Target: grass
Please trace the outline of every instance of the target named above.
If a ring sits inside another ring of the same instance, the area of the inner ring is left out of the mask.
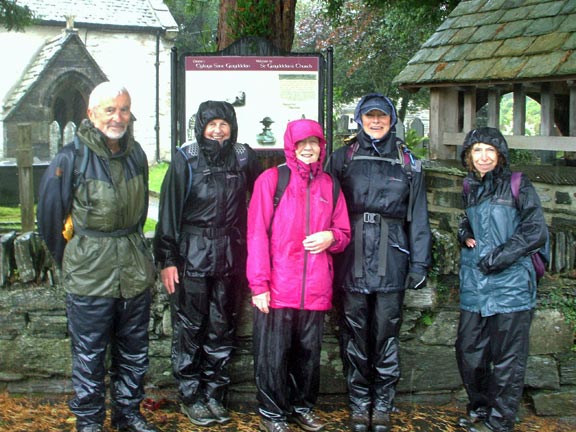
[[[149,188],[151,192],[160,193],[161,185],[167,170],[170,164],[166,162],[161,162],[161,163],[151,166],[149,172]]]

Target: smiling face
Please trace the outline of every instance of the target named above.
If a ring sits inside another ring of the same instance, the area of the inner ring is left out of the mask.
[[[121,93],[115,97],[105,98],[99,101],[98,105],[88,109],[88,116],[96,128],[98,129],[108,138],[109,142],[116,142],[123,137],[127,130],[131,117],[131,100],[129,94],[125,93]]]
[[[381,139],[387,134],[390,129],[391,125],[391,116],[386,114],[379,110],[376,109],[369,111],[361,116],[363,131],[372,137],[377,140]]]
[[[312,136],[307,138],[296,143],[296,158],[306,164],[310,164],[318,161],[320,154],[320,142],[319,138],[315,136]]]
[[[203,134],[204,138],[217,141],[221,144],[223,144],[223,142],[231,137],[231,128],[230,124],[226,121],[222,119],[214,119],[209,122],[206,126]]]
[[[483,178],[485,174],[495,169],[498,164],[499,154],[497,150],[494,146],[482,143],[475,143],[470,150],[472,161],[474,167],[480,174]]]

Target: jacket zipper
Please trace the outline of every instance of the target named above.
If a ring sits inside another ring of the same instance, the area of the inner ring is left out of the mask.
[[[304,311],[305,303],[306,281],[307,268],[307,264],[309,253],[309,251],[305,250],[302,280],[301,289],[301,296],[300,309]],[[306,190],[306,207],[305,212],[306,224],[305,235],[308,236],[310,228],[310,186],[312,178],[312,174],[311,173],[307,183]]]

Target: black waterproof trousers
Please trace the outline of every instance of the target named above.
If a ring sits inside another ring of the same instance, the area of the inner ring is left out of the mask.
[[[235,277],[213,277],[191,278],[181,276],[180,283],[171,297],[173,334],[171,358],[174,376],[178,383],[180,401],[186,405],[191,405],[197,401],[212,398],[222,402],[230,380],[227,368],[235,343],[236,300],[238,293],[242,288]]]
[[[529,332],[533,311],[524,311],[483,317],[478,313],[461,311],[456,348],[456,355],[460,373],[469,398],[468,410],[475,410],[481,407],[486,408],[489,414],[487,422],[496,432],[505,432],[513,430],[517,412],[522,395],[529,348]]]
[[[368,411],[372,408],[384,412],[389,412],[393,409],[397,383],[400,377],[399,346],[398,338],[402,320],[402,308],[404,297],[404,291],[392,293],[374,293],[368,294],[352,293],[345,290],[339,290],[337,304],[341,325],[339,338],[340,347],[350,406],[352,411]]]
[[[103,424],[106,416],[105,400],[106,392],[105,384],[107,347],[110,347],[110,388],[112,407],[112,421],[122,423],[128,421],[139,412],[139,406],[144,396],[143,380],[148,368],[148,329],[150,314],[151,293],[147,291],[131,299],[82,296],[67,294],[66,304],[72,355],[72,383],[75,394],[69,405],[77,420],[77,428],[90,424]]]
[[[305,413],[310,411],[316,403],[319,391],[320,369],[320,359],[325,312],[286,308],[278,309],[271,308],[267,315],[254,308],[253,333],[253,343],[255,378],[257,390],[258,408],[260,415],[274,421],[283,421],[294,412]]]

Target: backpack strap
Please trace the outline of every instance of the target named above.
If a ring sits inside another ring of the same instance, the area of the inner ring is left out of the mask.
[[[519,194],[522,172],[515,171],[517,172],[512,172],[511,177],[511,189],[512,195],[516,201],[516,205],[518,205]]]
[[[81,142],[77,135],[75,135],[73,140],[75,149],[74,158],[74,177],[73,186],[75,190],[79,185],[85,181],[85,175],[87,168],[89,160],[91,150],[85,145]],[[78,162],[78,157],[81,156],[80,162]]]
[[[277,166],[278,176],[278,180],[275,191],[273,200],[274,211],[278,205],[283,194],[286,189],[289,182],[290,176],[290,170],[285,163]]]

